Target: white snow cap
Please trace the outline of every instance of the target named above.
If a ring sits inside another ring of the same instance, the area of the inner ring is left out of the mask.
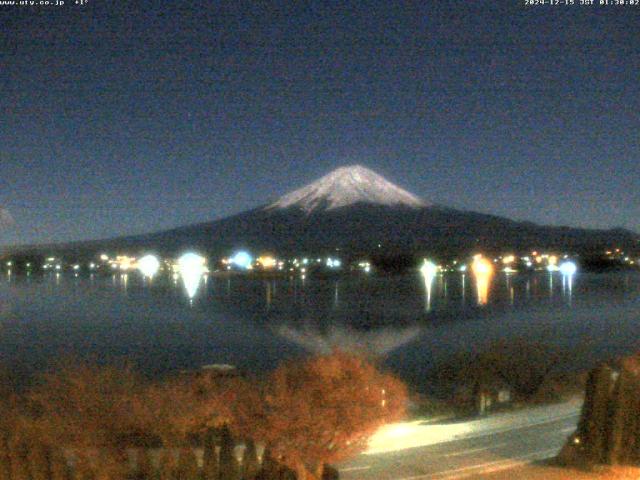
[[[329,210],[359,203],[365,203],[392,206],[404,206],[415,208],[427,206],[424,201],[395,185],[366,167],[357,165],[339,168],[308,185],[285,195],[275,202],[267,207],[268,209],[298,207],[305,211],[309,212],[319,209]]]

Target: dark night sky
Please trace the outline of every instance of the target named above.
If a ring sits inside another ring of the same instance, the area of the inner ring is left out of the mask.
[[[255,2],[166,2],[91,0],[87,7],[0,7],[0,203],[13,216],[16,225],[0,230],[0,244],[43,242],[104,237],[148,231],[217,218],[262,204],[339,166],[361,162],[428,201],[544,223],[597,227],[623,226],[640,232],[640,7],[523,7],[524,0],[408,2],[283,2],[279,7]]]

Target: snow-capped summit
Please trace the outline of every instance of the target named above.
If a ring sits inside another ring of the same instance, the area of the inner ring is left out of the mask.
[[[297,207],[307,212],[311,212],[318,209],[324,209],[328,210],[360,203],[376,204],[390,206],[404,206],[414,208],[427,206],[422,200],[388,181],[368,168],[360,165],[355,165],[337,169],[306,186],[285,195],[266,208],[271,209]]]

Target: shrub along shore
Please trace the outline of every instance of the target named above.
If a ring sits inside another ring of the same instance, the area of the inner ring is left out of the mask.
[[[30,387],[21,392],[5,391],[1,395],[0,444],[0,480],[126,480],[130,479],[187,480],[319,479],[336,477],[336,472],[326,465],[349,458],[366,448],[367,440],[381,425],[404,417],[407,394],[405,385],[361,356],[336,352],[332,354],[285,362],[263,379],[250,379],[213,370],[202,370],[156,381],[146,380],[131,368],[68,363],[38,377]]]

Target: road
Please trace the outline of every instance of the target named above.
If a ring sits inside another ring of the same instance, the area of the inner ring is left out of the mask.
[[[580,403],[573,402],[543,409],[539,408],[465,423],[472,426],[453,439],[443,436],[444,441],[432,440],[425,442],[431,444],[410,448],[403,448],[403,439],[396,436],[390,439],[388,448],[377,447],[378,453],[364,454],[339,466],[341,478],[345,480],[401,480],[454,479],[470,477],[481,478],[483,474],[516,467],[537,460],[550,458],[556,455],[570,434],[575,430],[579,416]],[[423,426],[424,431],[437,426]],[[453,424],[452,429],[459,428],[460,424]],[[447,426],[437,425],[440,430]]]

